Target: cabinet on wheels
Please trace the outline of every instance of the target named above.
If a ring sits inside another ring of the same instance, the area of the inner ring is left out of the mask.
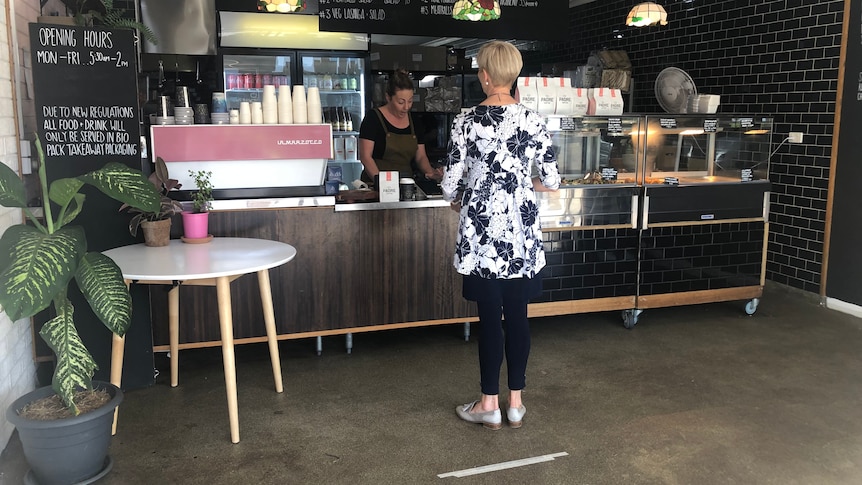
[[[773,119],[767,117],[748,115],[665,115],[646,117],[646,128],[642,145],[644,160],[644,190],[641,218],[637,311],[650,308],[745,299],[744,311],[749,314],[755,313],[765,282],[766,245],[768,238],[768,216],[771,185],[768,178]]]
[[[637,295],[639,178],[642,172],[636,148],[642,129],[642,118],[637,116],[602,117],[598,116],[579,117],[549,116],[546,121],[557,157],[561,183],[559,191],[537,193],[547,265],[543,271],[543,294],[530,302],[529,311],[531,316],[542,316],[629,309],[634,307]]]

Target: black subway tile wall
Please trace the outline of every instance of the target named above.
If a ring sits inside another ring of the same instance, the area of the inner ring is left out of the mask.
[[[532,302],[564,301],[636,295],[638,231],[633,229],[595,229],[591,230],[543,231],[543,238],[547,264],[543,272],[543,294]]]
[[[591,52],[603,48],[626,51],[633,65],[634,89],[632,111],[639,113],[662,113],[655,96],[654,82],[660,70],[672,66],[685,70],[694,80],[699,93],[721,95],[720,113],[742,113],[773,116],[776,122],[770,166],[772,190],[767,269],[767,279],[813,292],[819,292],[825,223],[825,215],[837,85],[844,0],[657,0],[668,11],[668,25],[637,28],[624,26],[624,18],[638,0],[598,0],[570,9],[569,41],[546,44],[536,51],[525,52],[525,67],[535,73],[544,64],[556,63],[585,64]],[[804,132],[803,144],[780,144],[791,131]]]
[[[758,286],[760,282],[764,228],[764,223],[760,222],[728,223],[650,228],[641,233],[641,250],[640,295],[649,295],[750,286]]]

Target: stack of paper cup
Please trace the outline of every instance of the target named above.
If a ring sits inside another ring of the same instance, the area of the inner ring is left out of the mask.
[[[289,85],[278,85],[278,92],[277,100],[278,106],[278,123],[283,124],[293,124],[293,111],[290,92],[291,88]]]
[[[229,110],[229,124],[235,125],[240,123],[239,118],[239,110],[237,109],[233,109]]]
[[[252,124],[252,118],[251,111],[250,102],[244,101],[240,103],[239,114],[239,124]]]
[[[295,85],[293,88],[292,102],[293,112],[293,123],[298,124],[307,124],[308,120],[308,113],[307,109],[305,89],[304,85]]]
[[[258,102],[251,102],[251,112],[252,124],[263,124],[263,115],[262,102],[256,101]]]
[[[320,95],[318,87],[308,87],[306,106],[307,104],[307,120],[309,124],[322,124],[322,112]]]
[[[273,85],[264,85],[262,95],[262,106],[263,124],[278,124],[278,110],[275,86]]]

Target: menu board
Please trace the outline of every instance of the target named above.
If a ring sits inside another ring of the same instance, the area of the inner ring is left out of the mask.
[[[49,24],[30,24],[31,52],[37,126],[37,132],[44,150],[50,179],[79,175],[98,168],[110,161],[120,162],[141,169],[140,138],[137,86],[136,58],[133,31],[126,29],[113,30]]]
[[[102,167],[109,162],[120,162],[137,169],[141,169],[140,138],[138,107],[136,54],[132,29],[109,29],[30,23],[29,27],[37,132],[46,154],[46,170],[49,182],[61,178],[77,176]],[[80,190],[86,197],[83,209],[73,223],[85,228],[89,250],[101,251],[137,242],[129,233],[128,226],[131,215],[119,210],[121,204],[88,184]],[[129,389],[151,385],[153,381],[152,335],[149,308],[149,295],[146,285],[130,287],[134,309],[125,347],[123,381],[124,388]],[[111,360],[111,334],[93,313],[74,285],[69,295],[75,308],[75,318],[80,336],[98,364],[95,379],[108,380]],[[52,355],[40,338],[35,343],[38,355]]]
[[[452,11],[456,0],[319,0],[320,31],[355,32],[402,35],[479,38],[490,39],[499,38],[529,40],[565,40],[568,36],[568,2],[564,0],[498,0],[501,12],[499,20],[473,22],[452,19]]]

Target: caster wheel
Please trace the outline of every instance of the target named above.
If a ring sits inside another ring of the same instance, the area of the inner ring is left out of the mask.
[[[634,310],[623,310],[621,315],[625,328],[630,329],[634,327],[638,323],[638,318],[642,310],[632,309]]]
[[[759,298],[754,298],[746,303],[744,310],[747,315],[754,315],[757,309],[759,302]]]

